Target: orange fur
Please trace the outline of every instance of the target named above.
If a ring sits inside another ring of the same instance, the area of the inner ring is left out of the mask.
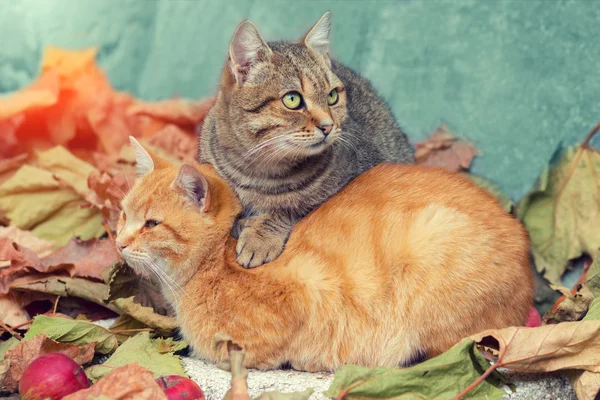
[[[504,211],[493,197],[465,178],[436,169],[406,165],[382,164],[359,176],[344,189],[298,223],[292,232],[285,250],[277,260],[252,270],[242,268],[235,262],[235,241],[228,233],[242,208],[234,193],[208,164],[198,167],[208,182],[211,200],[207,210],[203,211],[172,185],[179,167],[154,158],[155,169],[138,180],[122,203],[128,222],[120,221],[117,245],[127,246],[122,257],[135,268],[158,268],[169,276],[163,288],[175,311],[183,334],[200,358],[221,362],[227,354],[212,347],[214,334],[221,333],[229,335],[246,350],[246,366],[264,369],[277,367],[286,362],[301,370],[334,370],[344,364],[393,366],[407,362],[419,352],[435,357],[465,337],[483,330],[524,324],[532,301],[532,277],[529,267],[527,235],[520,223]],[[154,228],[143,228],[146,219],[156,219],[163,222]],[[150,264],[133,253],[152,258]]]

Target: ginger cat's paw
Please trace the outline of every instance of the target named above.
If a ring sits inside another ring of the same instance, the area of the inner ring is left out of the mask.
[[[255,217],[245,218],[240,225],[242,229],[236,246],[237,262],[245,268],[254,268],[274,260],[280,255],[284,247],[286,235],[279,232],[274,232],[265,222],[265,218]]]

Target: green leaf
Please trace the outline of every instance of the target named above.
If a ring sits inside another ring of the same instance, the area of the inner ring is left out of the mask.
[[[588,272],[588,278],[585,284],[588,288],[594,295],[596,297],[600,297],[600,259],[596,258],[590,268]]]
[[[148,332],[140,332],[135,336],[125,341],[105,363],[92,366],[86,369],[87,376],[94,381],[98,380],[118,367],[133,363],[135,363],[151,371],[156,378],[167,375],[178,375],[187,377],[182,365],[181,359],[177,356],[173,354],[175,346],[170,351],[164,352],[164,343],[159,340],[151,339]]]
[[[469,339],[464,339],[446,352],[434,358],[409,368],[387,368],[381,367],[371,368],[349,365],[343,367],[335,373],[334,381],[325,395],[334,399],[344,391],[346,399],[389,399],[396,398],[409,399],[414,398],[425,399],[448,399],[455,396],[480,377],[490,365],[480,353],[475,350],[473,341]],[[505,392],[499,388],[498,374],[492,378],[491,376],[467,394],[464,398],[489,399],[501,399]]]
[[[6,352],[7,351],[11,349],[19,343],[19,342],[20,341],[13,337],[10,337],[8,340],[0,342],[0,361],[4,361],[4,356]]]
[[[592,302],[585,316],[582,320],[584,321],[589,320],[600,320],[600,298],[595,298]]]
[[[42,315],[38,315],[34,319],[29,330],[25,335],[24,340],[28,340],[41,333],[46,334],[49,338],[62,343],[67,343],[77,345],[83,345],[96,342],[95,351],[102,354],[109,354],[116,350],[118,346],[117,338],[108,330],[100,326],[90,322],[79,320],[73,320],[68,318]]]
[[[463,173],[463,175],[473,181],[473,182],[493,195],[497,198],[501,206],[509,213],[511,213],[514,206],[515,205],[511,198],[503,192],[499,186],[492,182],[480,176],[469,173]]]
[[[531,237],[533,253],[537,269],[553,284],[560,285],[560,279],[571,260],[586,254],[595,259],[598,255],[600,247],[600,206],[600,189],[600,153],[592,147],[571,146],[566,148],[558,148],[550,164],[542,173],[531,191],[518,204],[518,216],[523,222]]]

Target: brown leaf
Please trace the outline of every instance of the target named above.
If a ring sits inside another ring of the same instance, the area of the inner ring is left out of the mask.
[[[9,326],[13,326],[20,325],[30,320],[30,317],[20,300],[20,294],[13,292],[8,292],[10,293],[0,295],[0,321]]]
[[[242,347],[233,342],[231,338],[227,336],[218,335],[215,339],[215,347],[225,346],[229,355],[229,361],[219,364],[218,367],[231,373],[231,386],[224,396],[224,400],[251,400],[248,391],[247,379],[248,375],[248,371],[244,366],[245,352]]]
[[[112,400],[166,400],[167,398],[164,392],[156,382],[153,373],[146,369],[136,364],[129,364],[115,369],[111,373],[100,379],[93,385],[90,388],[78,391],[63,398],[63,400],[85,400],[97,398],[104,395]]]
[[[56,352],[64,354],[70,357],[81,366],[91,361],[94,355],[94,351],[95,343],[79,346],[57,342],[49,338],[43,334],[38,334],[30,340],[22,341],[16,346],[6,352],[4,359],[10,361],[10,367],[2,384],[2,390],[10,392],[16,391],[18,387],[18,383],[21,378],[26,367],[38,357],[44,354]]]
[[[551,288],[562,293],[566,297],[558,306],[555,312],[549,311],[545,314],[543,320],[544,324],[554,324],[567,321],[580,321],[586,314],[594,298],[593,293],[588,289],[586,285],[581,285],[574,296],[568,288],[560,286],[550,285]]]
[[[137,101],[128,108],[127,115],[150,116],[162,120],[166,122],[183,126],[190,126],[194,127],[202,121],[210,110],[215,101],[214,96],[200,101],[194,101],[178,98],[154,102]]]
[[[104,280],[103,273],[120,260],[111,240],[101,240],[97,239],[83,240],[72,238],[66,245],[47,256],[41,259],[30,249],[20,246],[7,239],[0,238],[0,260],[10,260],[10,267],[0,269],[0,294],[7,293],[11,282],[17,278],[28,274],[34,271],[46,273],[55,273],[59,271],[68,272],[71,277],[83,277]]]
[[[578,400],[595,400],[600,390],[600,374],[587,371],[568,371],[567,375],[576,394]]]
[[[153,146],[160,148],[169,153],[175,156],[182,161],[191,163],[195,163],[198,152],[198,137],[195,135],[191,135],[174,125],[167,125],[161,130],[147,139],[147,143]]]
[[[27,248],[35,253],[39,257],[43,257],[52,253],[55,243],[51,241],[41,239],[32,234],[31,231],[22,230],[15,226],[9,226],[5,227],[0,227],[0,238],[6,238],[14,242],[23,247]],[[0,257],[0,267],[10,266],[10,259],[4,260]]]
[[[105,172],[101,174],[98,170],[88,175],[88,185],[92,192],[85,198],[89,203],[99,209],[103,216],[104,221],[107,223],[112,232],[116,232],[116,228],[119,216],[121,210],[120,203],[122,199],[127,193],[130,187],[128,179],[125,175],[120,175],[112,176]]]
[[[436,167],[441,167],[452,172],[458,172],[468,170],[474,157],[481,154],[472,143],[462,139],[455,137],[445,124],[441,124],[425,141],[421,142],[415,143],[415,157],[416,163]]]
[[[59,266],[69,271],[70,277],[81,277],[94,278],[100,280],[104,280],[103,275],[104,271],[119,261],[120,258],[117,253],[114,244],[109,240],[102,240],[94,239],[83,241],[73,237],[65,246],[43,259],[43,261],[46,265]]]
[[[566,322],[533,328],[517,327],[485,331],[472,336],[472,340],[491,349],[493,351],[481,351],[488,356],[498,361],[498,367],[503,367],[522,372],[547,372],[561,370],[576,369],[600,373],[600,363],[598,363],[598,355],[600,351],[600,321],[594,320],[574,322]],[[498,355],[493,355],[496,350]]]

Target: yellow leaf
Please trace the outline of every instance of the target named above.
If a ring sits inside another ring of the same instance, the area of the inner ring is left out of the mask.
[[[11,223],[21,229],[30,230],[37,237],[55,242],[55,247],[59,247],[65,244],[71,237],[78,236],[85,240],[99,236],[105,231],[102,227],[102,217],[98,209],[92,208],[82,208],[88,205],[82,195],[87,192],[87,177],[86,172],[92,167],[73,156],[67,150],[54,148],[39,155],[40,167],[24,165],[9,179],[0,186],[0,209],[4,210]]]
[[[38,166],[41,168],[54,174],[58,180],[74,188],[76,192],[83,197],[87,196],[90,192],[87,182],[89,175],[96,170],[93,166],[72,155],[68,150],[61,146],[57,146],[48,150],[38,154]]]

